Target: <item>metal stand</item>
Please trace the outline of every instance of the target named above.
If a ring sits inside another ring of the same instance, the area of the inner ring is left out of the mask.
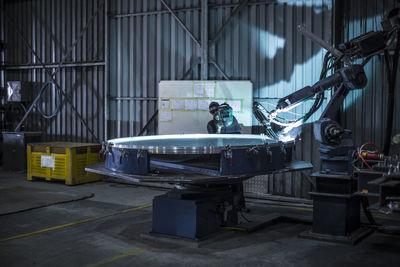
[[[351,173],[345,172],[338,172],[332,173],[327,171],[327,166],[333,166],[337,163],[339,169],[344,168],[345,170],[348,164],[345,159],[343,162],[335,163],[329,162],[329,158],[324,158],[322,165],[323,172],[319,172],[312,174],[316,181],[316,192],[309,193],[313,198],[313,222],[311,231],[302,232],[299,237],[336,242],[354,244],[372,232],[370,229],[364,229],[360,228],[361,224],[360,219],[360,197],[357,193],[357,181]],[[337,157],[333,157],[333,161],[337,161]],[[324,164],[326,160],[329,164]]]
[[[219,231],[221,226],[233,226],[239,223],[238,214],[245,206],[241,180],[238,181],[232,184],[214,185],[202,185],[198,187],[191,187],[179,189],[176,188],[165,194],[160,196],[156,196],[153,200],[153,216],[152,233],[162,234],[176,236],[198,240]]]
[[[152,231],[149,235],[175,240],[179,238],[194,241],[208,239],[215,233],[219,232],[222,226],[232,227],[238,225],[241,211],[245,209],[245,202],[243,194],[243,181],[257,174],[268,174],[276,172],[286,172],[313,168],[311,163],[292,161],[291,156],[292,143],[283,143],[268,139],[263,136],[247,135],[196,135],[176,135],[135,137],[110,140],[103,145],[103,152],[107,155],[105,164],[96,164],[84,169],[87,171],[137,182],[161,182],[175,184],[175,188],[167,193],[153,198],[153,218]],[[274,216],[264,216],[259,223],[242,218],[249,223],[244,231],[252,231],[275,221],[280,217]]]
[[[3,166],[4,170],[19,171],[26,170],[27,166],[27,143],[40,142],[42,134],[41,132],[2,132],[3,140],[3,149],[4,153],[3,160]]]

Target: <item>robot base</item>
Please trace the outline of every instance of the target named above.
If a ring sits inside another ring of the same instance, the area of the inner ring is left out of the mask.
[[[313,223],[311,231],[307,231],[299,235],[301,237],[336,242],[354,244],[371,233],[371,229],[366,229],[360,228],[361,224],[360,219],[360,198],[355,192],[356,181],[351,175],[341,174],[333,174],[317,173],[313,175],[316,179],[317,192],[312,192],[308,193],[313,197]]]
[[[152,233],[175,236],[197,240],[203,238],[219,231],[221,226],[232,226],[238,224],[238,213],[244,206],[244,201],[242,189],[242,181],[241,183],[208,188],[203,188],[203,190],[183,189],[175,189],[163,195],[157,196],[153,199],[153,216]]]

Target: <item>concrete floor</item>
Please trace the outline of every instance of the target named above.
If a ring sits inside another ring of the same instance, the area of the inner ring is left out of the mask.
[[[0,187],[15,185],[72,193],[95,193],[93,198],[50,206],[12,214],[0,216],[0,266],[101,266],[206,266],[353,266],[400,266],[400,236],[378,233],[374,233],[355,246],[301,239],[296,236],[311,226],[299,223],[280,222],[250,234],[232,231],[222,233],[222,238],[198,248],[191,248],[184,245],[168,244],[147,240],[141,236],[151,230],[151,205],[153,196],[162,194],[163,190],[144,187],[101,182],[69,187],[59,183],[37,182],[25,182],[25,174],[0,171]],[[277,212],[311,215],[311,210],[306,208],[286,207],[256,203],[249,200],[248,204],[251,209],[261,210],[266,213]],[[400,225],[400,216],[381,218],[386,223]]]

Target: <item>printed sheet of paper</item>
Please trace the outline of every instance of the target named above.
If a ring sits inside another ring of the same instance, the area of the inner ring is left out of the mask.
[[[184,106],[184,100],[174,99],[172,99],[172,109],[175,110],[183,110]]]
[[[172,120],[172,112],[170,111],[160,111],[160,122],[171,122]]]
[[[241,101],[239,100],[228,100],[227,103],[228,104],[232,107],[232,111],[235,112],[241,112]]]
[[[185,99],[185,110],[189,111],[194,110],[198,109],[197,108],[197,101],[194,99]]]
[[[41,156],[41,167],[46,167],[53,168],[54,170],[55,166],[55,158],[54,156],[42,155]]]
[[[205,97],[209,98],[213,98],[215,95],[215,83],[207,83],[205,86]]]
[[[209,100],[198,100],[198,110],[209,110],[209,104],[212,102]]]
[[[204,97],[204,84],[200,83],[196,83],[198,84],[194,84],[194,97]]]
[[[170,100],[168,99],[161,99],[160,108],[161,109],[169,109],[170,107]]]

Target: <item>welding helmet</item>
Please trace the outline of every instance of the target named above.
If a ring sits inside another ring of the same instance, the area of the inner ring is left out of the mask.
[[[230,126],[233,122],[233,118],[232,109],[227,103],[222,103],[224,104],[219,105],[218,110],[218,120],[222,121],[225,127],[226,127]]]

